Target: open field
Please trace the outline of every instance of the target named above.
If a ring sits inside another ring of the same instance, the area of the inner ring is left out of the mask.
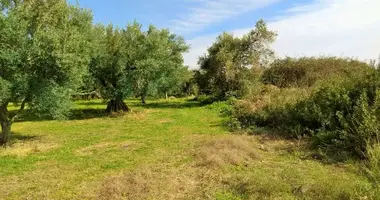
[[[76,103],[76,109],[71,119],[66,121],[38,120],[32,116],[27,116],[12,127],[15,134],[13,147],[0,150],[0,199],[221,199],[376,199],[379,190],[363,175],[360,164],[342,163],[327,163],[318,159],[303,140],[285,140],[265,134],[260,135],[232,134],[222,125],[225,119],[213,110],[194,102],[179,99],[175,100],[150,101],[144,107],[136,101],[126,101],[134,112],[124,115],[106,116],[102,113],[106,105],[100,101],[81,101]]]

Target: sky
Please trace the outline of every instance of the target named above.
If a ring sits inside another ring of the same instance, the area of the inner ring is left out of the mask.
[[[351,57],[365,61],[378,58],[380,54],[380,0],[141,0],[137,1],[127,0],[69,0],[73,2],[78,1],[81,7],[92,9],[95,23],[112,24],[122,27],[135,20],[146,26],[153,24],[160,28],[168,28],[173,32],[184,37],[191,48],[188,53],[184,54],[185,64],[192,68],[197,68],[198,57],[206,53],[207,49],[215,40],[218,35],[225,31],[232,33],[236,36],[242,36],[254,27],[257,20],[264,19],[270,29],[277,32],[278,37],[272,46],[278,57],[290,56],[294,57],[307,56],[336,56]]]

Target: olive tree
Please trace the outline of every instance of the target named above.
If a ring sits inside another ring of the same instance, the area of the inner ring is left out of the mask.
[[[122,36],[123,32],[124,31],[112,25],[105,27],[98,25],[94,28],[94,36],[98,37],[96,41],[96,48],[90,64],[90,71],[94,78],[96,79],[100,89],[101,95],[108,103],[106,111],[110,112],[129,111],[129,109],[123,100],[127,97],[132,94],[131,85],[132,85],[128,80],[129,71],[131,70],[130,54],[125,51],[125,43]],[[136,37],[135,40],[139,40]]]
[[[166,70],[163,73],[160,79],[159,78],[156,84],[157,84],[157,89],[158,93],[161,97],[164,96],[167,100],[168,98],[168,94],[172,95],[175,94],[182,94],[183,89],[190,80],[192,76],[192,72],[187,67],[183,65],[175,65],[173,66],[167,66]]]
[[[90,12],[82,9],[77,6],[68,4],[65,0],[1,0],[0,5],[0,52],[0,120],[1,126],[0,143],[4,144],[9,142],[11,138],[11,125],[24,110],[26,106],[35,112],[48,114],[55,118],[64,118],[70,109],[70,95],[81,85],[82,77],[87,71],[91,46],[88,33],[92,26],[92,16]],[[8,112],[10,103],[20,103],[19,110],[15,112]]]
[[[182,38],[170,33],[168,30],[160,30],[151,25],[147,31],[143,31],[141,25],[135,22],[122,29],[110,25],[106,27],[98,25],[94,31],[96,36],[99,37],[97,44],[97,50],[94,54],[90,66],[90,72],[96,79],[101,89],[102,97],[108,101],[106,112],[118,112],[129,111],[129,109],[123,100],[131,95],[140,96],[143,103],[145,103],[145,99],[147,95],[153,95],[158,92],[164,79],[177,75],[174,71],[183,70],[183,62],[182,53],[188,49],[188,47]],[[171,81],[170,84],[175,84]]]
[[[256,67],[265,65],[269,61],[274,54],[269,45],[276,39],[276,33],[267,29],[266,23],[262,20],[261,20],[256,23],[255,28],[242,37],[235,37],[231,34],[227,33],[220,35],[204,56],[200,57],[199,61],[200,69],[197,75],[197,78],[202,91],[206,91],[222,98],[229,96],[235,96],[239,97],[243,95],[248,85],[254,77],[251,69]]]
[[[135,58],[131,60],[136,68],[135,70],[131,72],[131,80],[133,84],[133,90],[136,96],[140,96],[144,105],[146,96],[151,95],[155,95],[158,93],[163,91],[165,93],[178,86],[178,85],[182,80],[182,74],[185,68],[183,64],[183,53],[187,51],[189,47],[185,42],[183,38],[169,32],[169,30],[163,29],[161,30],[151,25],[146,32],[143,33],[143,38],[140,42],[138,54]],[[126,34],[127,40],[133,40],[127,28]],[[134,48],[129,48],[129,51],[134,51]]]

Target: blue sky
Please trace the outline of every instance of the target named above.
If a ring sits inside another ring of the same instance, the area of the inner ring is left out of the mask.
[[[93,11],[95,23],[101,23],[105,24],[112,23],[119,26],[124,26],[131,21],[136,20],[146,26],[153,24],[161,28],[168,28],[177,33],[189,39],[205,34],[218,33],[227,30],[231,30],[254,25],[257,20],[262,18],[269,20],[279,15],[284,14],[284,11],[295,6],[306,5],[314,0],[235,0],[159,0],[142,0],[138,1],[118,0],[79,0],[80,6],[89,8]],[[70,1],[75,3],[75,0]]]
[[[195,69],[197,58],[204,53],[209,45],[211,45],[216,36],[222,32],[227,31],[239,36],[249,31],[258,19],[262,18],[267,21],[270,28],[278,32],[279,36],[273,47],[278,56],[310,56],[329,55],[355,57],[364,60],[375,58],[380,54],[380,4],[380,0],[141,0],[137,1],[125,0],[79,0],[80,6],[92,9],[95,22],[105,24],[112,23],[119,26],[124,26],[128,23],[136,20],[145,26],[153,24],[161,28],[167,28],[176,33],[183,36],[192,47],[189,53],[184,55],[185,63]]]

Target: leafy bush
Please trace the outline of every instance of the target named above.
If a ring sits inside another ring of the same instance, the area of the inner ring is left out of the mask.
[[[288,121],[290,113],[288,112],[290,107],[294,106],[296,103],[305,98],[309,95],[307,90],[303,89],[291,88],[279,88],[275,86],[263,86],[259,91],[248,98],[236,102],[233,110],[232,114],[240,123],[242,128],[258,127],[275,127],[279,129],[284,130],[284,122]]]
[[[349,80],[344,83],[338,84],[332,84],[322,87],[318,90],[309,98],[299,103],[290,111],[293,122],[291,125],[296,125],[298,134],[307,134],[313,136],[315,144],[327,146],[349,151],[361,157],[366,156],[366,149],[368,144],[371,145],[379,141],[380,126],[379,122],[380,102],[380,76],[376,73],[366,78],[362,78],[355,80]]]
[[[262,126],[274,128],[292,137],[299,137],[307,136],[311,137],[316,145],[336,150],[349,152],[360,157],[367,157],[367,145],[372,146],[380,140],[380,75],[377,71],[368,76],[355,79],[347,79],[341,82],[327,82],[317,89],[308,97],[307,92],[302,93],[302,89],[280,89],[273,87],[270,91],[250,99],[238,102],[235,106],[233,114],[239,121],[244,129],[253,126]]]
[[[214,102],[211,104],[207,105],[207,108],[211,110],[215,111],[223,115],[224,116],[231,116],[232,111],[234,103],[236,100],[235,98],[231,98],[226,101],[220,101]]]
[[[371,70],[371,67],[366,63],[351,59],[338,58],[334,57],[325,57],[317,58],[313,57],[293,58],[279,59],[272,63],[271,67],[265,71],[262,77],[262,82],[265,84],[271,84],[281,88],[290,87],[310,87],[314,86],[320,82],[324,82],[329,79],[344,79],[366,74],[367,71]]]

